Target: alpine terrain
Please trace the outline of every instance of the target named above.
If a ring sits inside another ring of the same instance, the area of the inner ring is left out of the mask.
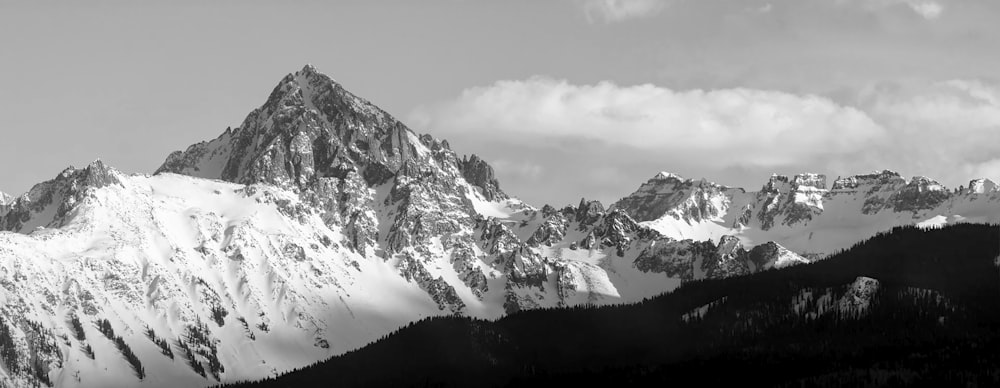
[[[503,191],[489,163],[475,155],[460,155],[444,140],[417,134],[396,119],[308,65],[282,79],[259,108],[214,139],[172,153],[152,175],[125,174],[98,160],[82,168],[69,168],[20,196],[0,198],[0,385],[77,387],[200,386],[265,378],[358,349],[412,322],[439,315],[493,319],[531,309],[632,303],[677,289],[684,282],[735,277],[815,261],[898,225],[938,226],[963,222],[1000,221],[1000,194],[995,183],[980,179],[959,190],[950,190],[926,177],[906,179],[891,171],[828,180],[822,175],[774,176],[757,192],[661,173],[610,207],[584,198],[574,205],[534,207]],[[874,283],[860,278],[817,308],[858,311]],[[805,298],[823,298],[821,289]]]
[[[997,386],[1000,337],[1000,282],[996,261],[1000,231],[995,225],[963,224],[938,228],[896,227],[819,262],[744,276],[688,282],[673,292],[630,305],[534,310],[515,314],[493,321],[464,317],[432,317],[410,325],[366,347],[271,379],[226,385],[232,388],[323,386],[358,387],[385,386],[494,386],[499,387],[604,386],[667,386],[681,382],[696,382],[709,386],[824,387]]]

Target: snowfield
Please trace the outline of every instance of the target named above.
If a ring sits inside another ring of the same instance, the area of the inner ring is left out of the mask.
[[[265,186],[247,186],[170,174],[154,176],[121,177],[122,184],[97,189],[80,205],[69,223],[59,228],[36,227],[29,235],[0,231],[0,269],[2,280],[0,309],[6,322],[33,321],[52,334],[65,361],[48,376],[58,386],[201,386],[213,383],[194,372],[173,345],[174,359],[167,358],[145,334],[148,329],[171,341],[186,341],[191,325],[202,323],[219,342],[214,353],[208,349],[194,356],[203,363],[213,356],[226,367],[223,377],[255,378],[267,376],[359,347],[415,319],[442,313],[428,295],[400,277],[389,262],[368,259],[335,243],[342,239],[315,215],[291,218],[281,208],[298,204],[297,195]],[[118,335],[123,336],[141,361],[147,377],[139,381],[113,344],[91,325],[84,325],[87,340],[63,339],[71,315],[84,319],[108,318]],[[80,351],[86,345],[92,345],[96,358],[90,359]]]

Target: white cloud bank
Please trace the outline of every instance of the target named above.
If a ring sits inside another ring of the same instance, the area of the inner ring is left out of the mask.
[[[873,143],[886,142],[884,130],[864,113],[854,108],[840,106],[828,99],[816,96],[799,96],[782,92],[740,89],[676,91],[651,85],[622,87],[609,82],[580,86],[549,78],[536,77],[523,81],[502,81],[488,87],[468,89],[455,100],[432,107],[418,109],[410,118],[415,127],[431,130],[442,135],[474,131],[484,136],[505,136],[533,143],[559,138],[578,138],[702,159],[705,164],[721,168],[737,160],[763,166],[776,166],[792,164],[802,159],[842,154]]]
[[[944,4],[934,0],[836,0],[842,4],[846,4],[859,5],[870,11],[876,11],[895,6],[905,6],[925,19],[932,20],[939,18],[945,10]]]
[[[578,0],[583,8],[584,14],[588,22],[593,23],[599,20],[608,23],[622,22],[628,20],[653,16],[663,11],[667,5],[667,0]]]
[[[586,20],[590,23],[602,22],[607,23],[614,23],[654,16],[668,8],[673,0],[575,0],[582,8]],[[877,12],[896,7],[905,7],[919,16],[927,20],[934,20],[940,18],[946,8],[942,0],[834,0],[836,4],[847,6],[857,7],[870,12]],[[770,2],[766,4],[752,7],[755,12],[762,13],[769,13],[774,8]]]
[[[962,183],[960,179],[975,177],[986,177],[996,180],[1000,177],[1000,84],[981,80],[952,80],[918,87],[878,89],[870,90],[863,95],[861,103],[874,119],[890,131],[894,141],[891,158],[914,171],[937,176],[956,184]]]
[[[565,81],[540,76],[520,81],[501,81],[489,86],[467,89],[454,100],[416,109],[409,117],[414,127],[446,138],[464,137],[487,143],[521,146],[533,153],[565,152],[575,144],[606,144],[608,148],[648,156],[665,171],[683,163],[696,164],[703,171],[720,171],[714,176],[725,176],[727,171],[792,170],[796,172],[815,170],[833,175],[861,173],[883,168],[897,169],[906,174],[928,175],[954,187],[976,177],[1000,178],[1000,86],[983,81],[959,80],[908,88],[899,86],[872,88],[861,94],[856,107],[842,105],[824,97],[750,89],[691,90],[677,91],[652,85],[620,86],[605,81],[594,85],[575,85]],[[554,170],[561,160],[551,160],[530,175],[537,179],[543,170]],[[591,158],[613,160],[598,153]],[[517,155],[506,155],[507,160],[516,160]]]

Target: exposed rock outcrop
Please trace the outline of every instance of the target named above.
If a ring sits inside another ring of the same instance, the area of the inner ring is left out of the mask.
[[[478,156],[474,154],[473,155],[464,157],[458,164],[460,170],[464,178],[472,185],[479,189],[483,196],[488,200],[492,201],[510,198],[500,188],[499,182],[495,175],[493,168]]]

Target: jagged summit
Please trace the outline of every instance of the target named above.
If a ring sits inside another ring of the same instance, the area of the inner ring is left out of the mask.
[[[995,204],[1000,201],[997,184],[985,179],[971,180],[968,188],[950,190],[936,180],[917,175],[908,180],[896,171],[879,170],[870,173],[838,177],[829,186],[825,174],[807,173],[792,175],[772,174],[757,192],[677,178],[673,174],[661,173],[644,183],[633,193],[616,202],[611,208],[623,210],[636,219],[670,237],[714,240],[728,234],[743,236],[752,241],[776,240],[796,252],[821,255],[831,253],[843,245],[833,241],[858,241],[888,227],[907,224],[936,225],[952,222],[996,222],[1000,220]]]
[[[100,188],[108,185],[120,183],[119,178],[121,174],[118,170],[106,165],[102,160],[96,159],[81,170],[71,166],[64,170],[56,179],[64,179],[74,177],[79,179],[79,183],[89,187]]]
[[[413,144],[419,143],[415,134],[382,110],[365,100],[351,93],[309,64],[300,71],[286,75],[273,90],[264,104],[249,114],[242,125],[212,141],[193,145],[185,151],[173,153],[156,172],[174,172],[244,183],[258,182],[306,184],[317,172],[322,175],[347,173],[337,168],[349,161],[377,165],[369,174],[386,174],[385,170],[398,171],[403,162],[417,154]]]
[[[664,180],[671,179],[680,181],[684,181],[686,179],[681,176],[680,175],[665,171],[662,171],[653,177],[653,179],[657,179]]]
[[[993,180],[982,178],[971,180],[966,190],[971,193],[980,194],[993,193],[998,191],[998,186]]]
[[[480,189],[482,194],[486,199],[491,201],[507,199],[510,198],[500,188],[499,180],[495,177],[495,173],[492,167],[485,161],[473,153],[471,156],[463,156],[462,160],[458,162],[458,167],[466,181]],[[441,145],[442,148],[450,150],[447,141],[442,140]]]
[[[299,72],[299,73],[306,74],[320,74],[316,67],[310,63],[306,63],[303,67]]]
[[[489,200],[509,198],[501,190],[491,167],[477,157],[459,160],[447,143],[426,135],[418,136],[406,126],[373,104],[351,93],[309,64],[301,70],[285,76],[274,89],[265,104],[248,115],[240,127],[224,133],[214,140],[193,145],[186,150],[172,153],[156,173],[171,172],[243,183],[263,183],[310,188],[327,178],[346,179],[353,174],[359,175],[366,186],[377,186],[397,176],[448,175],[456,172],[480,190],[481,194]]]
[[[24,195],[14,198],[5,205],[5,211],[0,213],[0,230],[28,233],[36,227],[58,227],[64,225],[72,211],[87,198],[88,194],[93,190],[112,185],[119,185],[122,175],[119,171],[107,166],[99,159],[82,168],[68,167],[53,179],[35,185]]]
[[[944,187],[932,179],[922,176],[915,176],[906,181],[897,171],[887,170],[877,170],[870,173],[860,174],[837,178],[829,189],[833,190],[852,189],[860,185],[895,183],[897,182],[918,184],[934,186],[935,191],[938,186]],[[764,187],[774,187],[784,184],[795,186],[808,186],[823,190],[827,189],[827,175],[820,173],[807,172],[789,176],[776,173],[770,175]],[[648,180],[643,186],[655,183],[665,183],[675,184],[689,182],[720,187],[724,187],[742,190],[742,188],[722,185],[703,178],[698,179],[686,178],[678,174],[665,171],[661,171]],[[970,182],[970,187],[988,182],[996,185],[992,181],[985,179],[976,179]]]
[[[349,237],[348,245],[358,249],[371,248],[397,253],[416,239],[426,239],[443,231],[456,229],[456,223],[490,207],[477,205],[482,201],[501,201],[509,198],[501,189],[492,167],[476,156],[460,159],[447,143],[426,135],[418,136],[403,124],[369,102],[354,95],[325,75],[308,65],[300,71],[285,76],[274,89],[264,105],[250,113],[239,128],[225,132],[214,140],[193,145],[186,150],[172,153],[156,173],[170,172],[246,184],[262,183],[296,190],[332,225],[344,225]],[[389,227],[379,214],[365,211],[374,201],[380,201],[378,206],[392,206],[398,217]]]
[[[886,184],[893,185],[905,183],[905,179],[898,173],[890,170],[884,170],[880,171],[875,171],[871,173],[854,175],[836,179],[831,190],[852,190],[862,186],[884,185]]]
[[[677,182],[682,183],[689,182],[703,186],[713,186],[724,187],[713,182],[704,177],[695,179],[696,178],[686,178],[678,174],[665,171],[661,171],[649,180],[649,182],[657,181],[658,182]]]
[[[711,204],[706,201],[720,193],[744,190],[726,187],[703,179],[698,180],[684,179],[675,174],[667,172],[661,172],[640,186],[636,192],[620,200],[611,206],[612,209],[620,209],[627,212],[638,221],[649,221],[657,219],[668,213],[680,219],[691,220],[696,222],[703,219],[710,219],[718,215],[717,206],[722,204]]]

